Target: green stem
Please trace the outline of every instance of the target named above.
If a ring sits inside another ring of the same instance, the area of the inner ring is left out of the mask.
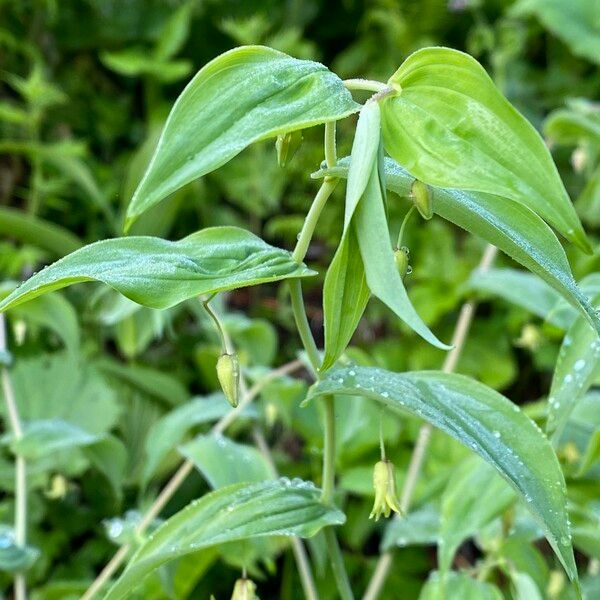
[[[325,123],[325,128],[324,151],[326,164],[328,168],[334,167],[337,162],[336,145],[336,121]]]
[[[25,458],[17,454],[15,461],[15,504],[14,521],[15,541],[17,545],[22,548],[26,547],[27,527],[27,487]],[[23,435],[22,427],[11,379],[7,368],[3,366],[1,370],[2,389],[10,425],[15,440],[19,440]],[[14,600],[26,600],[27,594],[25,577],[23,573],[16,573],[14,579]],[[4,315],[0,313],[0,354],[6,354],[7,349],[6,336],[6,329]]]
[[[343,558],[333,527],[326,527],[323,531],[334,577],[337,585],[341,600],[353,600],[354,598],[345,568]]]
[[[413,205],[408,211],[405,216],[401,225],[398,237],[397,244],[397,249],[401,248],[405,229],[408,222],[416,207]]]
[[[217,314],[212,308],[209,304],[214,296],[212,296],[206,300],[202,300],[202,304],[206,311],[213,321],[221,339],[222,349],[224,353],[230,354],[234,354],[234,349],[230,339]]]
[[[293,259],[299,263],[304,260],[318,220],[325,205],[337,185],[337,179],[326,178],[317,193],[306,217],[295,248],[292,255]]]
[[[323,400],[325,408],[324,454],[323,461],[322,490],[322,501],[326,504],[333,504],[333,495],[335,487],[335,408],[333,396],[325,396]]]
[[[385,83],[373,80],[363,79],[358,78],[356,79],[348,79],[343,81],[344,85],[348,90],[353,91],[361,91],[380,92],[385,91],[389,88]]]
[[[292,279],[289,284],[292,308],[296,324],[297,329],[311,365],[314,371],[317,376],[321,361],[320,355],[313,337],[305,310],[300,279]]]

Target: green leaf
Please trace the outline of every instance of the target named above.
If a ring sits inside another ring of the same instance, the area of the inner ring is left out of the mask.
[[[597,332],[590,328],[588,322],[579,316],[569,328],[563,340],[554,371],[548,402],[548,410],[547,431],[553,434],[553,438],[557,440],[573,409],[589,388],[600,375],[600,339]],[[600,295],[595,298],[595,304],[600,303]]]
[[[76,312],[72,305],[60,294],[54,294],[46,296],[39,297],[25,305],[19,306],[13,311],[11,316],[16,319],[23,319],[29,324],[45,327],[51,330],[62,339],[67,349],[75,356],[78,352],[80,340],[80,330]],[[6,284],[0,284],[0,299],[5,297],[16,288],[16,284]]]
[[[479,581],[471,578],[468,574],[461,572],[454,572],[450,573],[444,578],[435,570],[429,577],[419,596],[419,600],[449,600],[453,599],[468,600],[503,600],[504,597],[498,588],[492,584]]]
[[[97,367],[104,373],[123,381],[153,397],[161,399],[171,406],[181,405],[189,400],[189,394],[185,386],[174,376],[154,368],[148,366],[129,364],[125,365],[107,357],[103,357],[96,362]]]
[[[573,99],[568,102],[568,108],[564,108],[553,111],[544,122],[544,133],[555,143],[570,145],[578,145],[585,141],[596,145],[600,144],[600,109],[593,103],[583,99]]]
[[[225,164],[251,143],[281,134],[344,118],[359,109],[339,78],[318,63],[294,59],[278,51],[258,46],[248,46],[234,49],[216,58],[201,69],[178,98],[168,118],[153,158],[131,201],[127,214],[126,229],[143,212],[182,186]]]
[[[497,392],[465,376],[431,371],[412,372],[399,374],[375,368],[353,367],[332,371],[312,387],[307,400],[326,394],[343,394],[364,396],[377,401],[396,411],[408,411],[429,422],[473,450],[498,470],[526,502],[528,508],[543,527],[547,538],[572,580],[577,581],[577,571],[573,555],[566,508],[566,489],[559,463],[549,442],[534,423],[521,412],[519,408]]]
[[[510,9],[513,16],[534,15],[548,29],[568,45],[573,53],[600,65],[600,24],[598,3],[588,0],[570,0],[566,2],[562,0],[520,0]]]
[[[434,212],[447,220],[495,245],[512,258],[540,277],[561,294],[568,303],[584,314],[590,323],[600,332],[600,320],[586,295],[577,287],[564,251],[551,229],[534,213],[522,205],[503,202],[495,195],[433,187]],[[385,159],[386,188],[404,197],[409,196],[414,178],[391,159]],[[320,169],[313,177],[333,176],[338,177],[347,177],[349,159],[343,158],[334,169]]]
[[[146,459],[144,463],[143,478],[144,486],[148,483],[162,461],[168,453],[178,445],[192,428],[196,426],[218,420],[232,410],[222,393],[216,393],[206,397],[195,398],[170,412],[155,423],[151,428],[146,439],[145,445]]]
[[[470,277],[468,283],[471,289],[500,297],[515,305],[523,308],[532,314],[544,319],[548,319],[557,326],[564,326],[564,319],[554,320],[555,315],[553,312],[561,296],[541,279],[529,273],[509,268],[493,268],[484,272],[475,270]]]
[[[108,434],[101,437],[98,441],[83,448],[83,454],[90,461],[94,467],[104,475],[110,484],[116,497],[120,499],[123,492],[122,488],[128,465],[129,457],[125,446],[122,441],[112,435]]]
[[[22,547],[16,544],[13,530],[9,527],[5,525],[0,525],[0,571],[12,573],[27,570],[33,565],[40,555],[40,551],[36,548],[29,546]]]
[[[381,300],[415,331],[433,345],[445,349],[449,348],[436,338],[423,322],[411,304],[396,266],[389,236],[384,204],[384,193],[379,176],[378,159],[380,140],[380,111],[377,102],[368,102],[361,111],[353,144],[348,172],[343,235],[326,277],[324,288],[325,354],[322,370],[329,368],[344,350],[356,328],[368,301],[370,292]]]
[[[353,335],[363,314],[370,297],[370,291],[367,285],[363,262],[354,230],[351,226],[347,233],[343,236],[326,274],[323,291],[324,329],[325,337],[324,354],[321,370],[325,371],[331,367],[345,350]]]
[[[148,237],[137,237],[110,239],[91,244],[67,256],[34,275],[0,303],[0,312],[43,294],[75,283],[94,280],[105,283],[133,301],[151,308],[164,309],[201,294],[207,294],[294,277],[299,277],[313,274],[305,266],[296,264],[289,252],[270,246],[251,233],[235,227],[215,227],[201,230],[177,242]]]
[[[219,434],[200,435],[190,442],[179,448],[180,453],[186,458],[192,461],[213,489],[217,489],[229,485],[246,482],[259,482],[272,479],[271,470],[264,457],[255,447],[237,443]]]
[[[394,547],[405,547],[413,545],[434,545],[438,543],[440,527],[440,511],[434,504],[428,504],[423,507],[410,512],[405,516],[392,519],[386,528],[381,547],[382,551],[387,551]]]
[[[543,597],[535,582],[529,574],[520,572],[515,572],[511,572],[511,577],[513,588],[513,596],[514,600],[543,600]]]
[[[320,491],[308,482],[291,482],[285,479],[252,484],[236,484],[213,492],[192,503],[165,522],[132,558],[123,574],[106,595],[105,600],[116,600],[127,597],[144,578],[160,566],[173,560],[199,550],[227,542],[265,536],[288,536],[311,537],[325,526],[340,524],[345,521],[343,513],[320,502]]]
[[[410,55],[387,83],[398,91],[382,99],[382,127],[384,144],[388,153],[414,176],[428,184],[495,194],[510,206],[512,200],[533,210],[568,239],[590,254],[591,247],[543,140],[528,121],[518,113],[500,93],[481,65],[469,55],[449,48],[424,48]]]
[[[75,235],[61,226],[27,214],[15,209],[0,206],[0,233],[8,237],[33,245],[46,251],[57,257],[61,257],[80,248],[83,244]]]
[[[177,54],[181,49],[189,34],[191,19],[191,15],[194,3],[189,1],[182,4],[165,23],[153,54],[160,60],[166,60],[171,58]]]
[[[81,428],[66,421],[57,419],[31,421],[25,424],[22,437],[18,439],[11,435],[9,437],[13,452],[29,460],[39,459],[51,453],[72,448],[94,444],[100,439],[97,435],[91,434]]]
[[[438,569],[444,574],[451,568],[455,553],[463,541],[473,536],[507,508],[514,500],[515,494],[511,487],[502,479],[494,468],[476,457],[463,462],[454,472],[442,495],[441,506],[441,519],[438,548]]]

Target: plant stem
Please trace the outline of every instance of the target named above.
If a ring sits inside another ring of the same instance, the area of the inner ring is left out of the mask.
[[[306,217],[295,248],[292,255],[293,259],[299,263],[304,260],[317,223],[324,206],[334,190],[337,184],[338,179],[326,178],[322,184],[312,204]]]
[[[308,600],[318,600],[319,597],[315,585],[309,560],[303,543],[301,539],[295,536],[291,538],[291,543],[305,597]],[[255,426],[253,430],[253,437],[256,445],[262,454],[266,461],[273,477],[278,477],[278,472],[274,462],[272,454],[264,437],[262,432],[258,426]]]
[[[335,166],[337,162],[336,141],[336,121],[325,123],[324,147],[324,151],[327,168],[331,168]]]
[[[243,396],[238,406],[220,419],[211,429],[211,433],[216,434],[222,433],[258,395],[267,384],[277,378],[291,373],[303,367],[302,361],[295,360],[270,372],[263,378],[255,383]],[[150,507],[136,528],[136,534],[143,534],[147,528],[161,512],[194,467],[194,463],[187,459],[180,466]],[[128,544],[122,546],[107,564],[87,590],[82,596],[80,600],[90,600],[103,588],[125,560],[132,547]]]
[[[322,483],[322,501],[326,504],[332,504],[335,484],[335,408],[333,396],[325,396],[323,400],[325,413],[324,449]]]
[[[345,568],[343,557],[339,547],[335,531],[333,527],[327,527],[323,530],[333,573],[341,600],[353,600],[354,598]]]
[[[228,334],[223,326],[219,317],[214,309],[209,304],[213,297],[209,298],[201,301],[204,308],[213,321],[221,339],[222,349],[223,352],[230,355],[234,353],[234,349]]]
[[[321,361],[320,355],[313,337],[305,310],[300,279],[292,279],[289,283],[291,302],[296,325],[299,334],[315,376],[317,376]]]
[[[348,79],[343,81],[344,86],[351,91],[363,91],[380,92],[384,91],[388,89],[388,85],[382,82],[372,80],[357,78],[352,79]]]
[[[27,494],[26,463],[23,457],[17,454],[15,460],[15,502],[14,523],[15,539],[16,545],[22,548],[26,547],[27,529]],[[11,379],[7,368],[2,365],[1,372],[2,388],[7,410],[10,426],[16,442],[22,437],[23,433]],[[27,596],[26,581],[23,573],[16,573],[14,579],[14,596],[16,600],[25,600]],[[7,354],[6,328],[4,314],[0,312],[0,354]]]
[[[429,423],[424,423],[421,427],[415,444],[409,465],[400,503],[403,514],[407,513],[411,503],[412,497],[424,460],[431,435],[432,427]],[[453,348],[446,356],[442,369],[446,374],[454,371],[463,349],[475,313],[476,305],[475,301],[467,301],[462,307],[454,330],[452,342]],[[376,600],[382,588],[392,563],[392,552],[385,552],[379,559],[372,577],[362,600]],[[495,246],[488,244],[476,270],[483,272],[487,271],[494,261],[497,251]]]

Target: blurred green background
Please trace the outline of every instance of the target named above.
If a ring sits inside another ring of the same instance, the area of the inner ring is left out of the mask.
[[[225,0],[0,0],[0,295],[35,270],[83,243],[120,235],[124,211],[150,157],[170,107],[191,76],[211,58],[239,44],[265,44],[297,57],[321,61],[343,78],[362,77],[386,80],[412,51],[428,45],[445,45],[469,52],[479,59],[511,102],[545,134],[563,178],[595,247],[600,239],[600,107],[600,4],[592,0],[340,0],[237,1]],[[147,465],[157,443],[157,424],[192,397],[217,391],[215,366],[220,344],[199,304],[190,302],[162,312],[141,308],[106,289],[88,284],[13,311],[8,320],[18,402],[24,419],[62,419],[92,434],[110,434],[120,450],[117,469],[93,461],[81,448],[45,450],[32,459],[30,473],[30,536],[33,556],[28,577],[35,599],[77,597],[116,549],[176,465],[178,442],[206,429],[206,423],[184,423],[150,474]],[[206,226],[232,224],[247,227],[273,244],[291,249],[318,184],[309,177],[322,161],[322,129],[306,130],[303,145],[286,169],[278,168],[273,141],[254,145],[221,169],[185,187],[139,220],[132,232],[176,239]],[[535,402],[547,392],[562,330],[503,297],[478,290],[482,304],[457,371],[480,379],[538,415]],[[414,305],[442,340],[449,340],[461,302],[474,293],[468,281],[485,245],[437,218],[425,223],[413,217],[406,235],[413,270],[406,282]],[[371,498],[370,470],[377,455],[378,410],[364,401],[341,411],[338,459],[348,521],[341,536],[357,591],[365,587],[383,530],[366,519]],[[225,321],[251,377],[295,357],[299,349],[287,297],[277,285],[233,292],[221,305]],[[280,470],[290,476],[320,479],[321,432],[317,408],[298,409],[307,383],[288,379],[269,386],[252,418],[263,424]],[[372,303],[348,353],[357,363],[376,364],[394,370],[439,368],[444,355],[410,333],[380,305]],[[160,574],[138,596],[146,598],[225,598],[237,574],[238,550],[223,548],[206,559]],[[319,343],[322,322],[321,283],[342,229],[342,185],[324,211],[307,259],[322,275],[304,286],[308,314]],[[300,591],[291,558],[272,544],[246,550],[254,576],[271,575],[261,586],[263,598],[297,598]],[[421,544],[400,550],[384,598],[415,598],[435,561],[435,552]],[[417,506],[438,495],[467,451],[440,435],[435,439],[417,495]],[[419,423],[393,418],[385,433],[401,479]],[[12,523],[13,458],[6,443],[0,455],[0,523]],[[205,465],[187,481],[166,510],[168,515],[210,488]],[[600,260],[567,248],[577,279],[600,269]],[[552,559],[544,549],[532,546],[533,558],[540,588],[547,586]],[[311,547],[323,596],[334,598],[318,540]],[[410,204],[392,196],[388,205],[394,233]],[[338,154],[350,152],[353,119],[338,126]],[[244,419],[229,434],[241,444],[251,441]],[[598,492],[597,478],[589,489],[575,489],[584,504]],[[4,571],[0,583],[7,589],[12,578]],[[599,550],[582,554],[582,565]],[[502,256],[497,265],[515,267]]]

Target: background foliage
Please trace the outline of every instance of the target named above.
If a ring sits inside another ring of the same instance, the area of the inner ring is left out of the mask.
[[[82,245],[121,234],[125,209],[149,159],[170,106],[192,74],[216,55],[239,44],[266,44],[297,57],[320,60],[342,77],[388,78],[410,52],[426,45],[444,45],[468,51],[479,59],[512,103],[544,132],[575,205],[595,247],[600,239],[600,110],[598,106],[600,17],[593,0],[489,0],[251,1],[86,0],[70,2],[2,0],[0,8],[0,296],[40,267]],[[40,599],[78,597],[120,544],[130,541],[134,526],[183,456],[192,458],[198,467],[163,512],[166,517],[208,490],[239,481],[239,461],[253,462],[251,477],[259,481],[271,472],[252,445],[252,427],[263,428],[280,473],[320,481],[321,427],[317,403],[299,409],[309,382],[285,377],[268,384],[256,405],[221,438],[209,434],[209,425],[225,413],[214,370],[221,346],[204,311],[192,300],[163,311],[142,308],[99,284],[89,283],[33,301],[8,314],[16,398],[24,421],[42,423],[45,435],[32,435],[25,450],[29,464],[29,553],[11,556],[11,534],[14,443],[5,435],[0,459],[1,583],[8,590],[15,562],[27,565],[32,597]],[[439,556],[462,569],[473,569],[514,598],[573,598],[558,563],[510,490],[464,448],[436,431],[410,516],[388,527],[367,520],[372,500],[371,469],[378,456],[379,409],[365,398],[338,407],[338,467],[347,521],[340,534],[354,588],[365,588],[381,545],[399,547],[383,598],[435,598],[435,578],[423,585],[437,564],[435,545],[440,536],[459,549],[455,557]],[[457,370],[501,391],[542,423],[565,325],[543,300],[548,291],[535,277],[494,270],[484,278],[469,277],[485,245],[438,218],[423,223],[414,219],[406,234],[412,270],[406,281],[413,304],[440,339],[449,339],[461,302],[475,295],[482,302]],[[307,175],[320,166],[322,129],[306,130],[303,145],[286,169],[278,167],[273,142],[253,145],[224,167],[174,193],[133,225],[132,232],[177,239],[211,225],[239,225],[278,246],[291,248],[317,186]],[[159,572],[139,594],[145,598],[228,597],[243,562],[258,581],[261,597],[297,598],[300,593],[291,553],[280,553],[284,543],[272,538],[235,549],[225,544]],[[561,434],[557,449],[568,480],[575,545],[586,598],[599,596],[600,395],[592,390],[578,407]],[[220,310],[251,379],[296,357],[299,348],[287,298],[276,284],[231,293]],[[439,368],[444,355],[401,325],[383,306],[372,302],[347,354],[359,365],[375,365],[397,371]],[[306,261],[322,274],[304,287],[312,327],[319,336],[323,319],[320,294],[323,272],[340,237],[343,220],[342,192],[338,191],[325,209]],[[383,432],[401,484],[419,424],[417,419],[387,415]],[[322,598],[335,597],[318,535],[309,545]],[[479,508],[467,523],[457,523],[455,515],[467,510],[466,492],[483,480],[498,492],[472,501]],[[588,256],[566,247],[577,280],[600,270],[600,255]],[[397,230],[408,206],[392,196],[389,203],[392,231]],[[454,597],[484,597],[456,574]],[[340,124],[339,156],[349,154],[351,124]],[[513,269],[516,265],[502,256],[495,266]],[[600,383],[597,369],[588,383]]]

